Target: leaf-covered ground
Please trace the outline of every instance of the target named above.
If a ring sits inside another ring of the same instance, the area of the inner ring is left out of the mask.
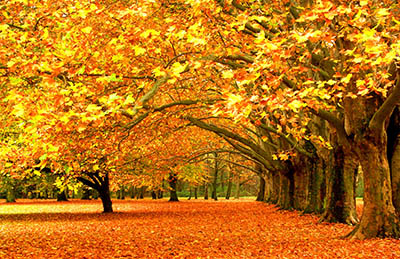
[[[400,240],[386,240],[352,241],[340,239],[353,228],[340,224],[318,224],[318,217],[308,215],[302,216],[297,212],[280,211],[270,205],[249,201],[236,202],[232,201],[185,201],[177,203],[169,203],[165,201],[126,201],[114,201],[115,214],[101,214],[101,204],[97,201],[43,202],[19,201],[15,204],[0,204],[0,258],[155,258],[400,258]]]

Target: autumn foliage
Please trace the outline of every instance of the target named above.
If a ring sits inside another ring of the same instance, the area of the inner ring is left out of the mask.
[[[213,185],[216,189],[219,165],[233,171],[232,166],[255,173],[264,185],[260,190],[260,198],[285,209],[319,214],[324,222],[340,222],[356,226],[348,236],[352,239],[365,239],[379,237],[400,238],[400,188],[400,112],[398,107],[400,96],[400,9],[397,1],[307,1],[208,0],[144,1],[53,1],[9,0],[0,7],[0,171],[10,193],[13,181],[43,174],[44,167],[57,178],[57,186],[62,189],[80,182],[98,191],[103,202],[104,212],[112,212],[111,192],[120,186],[131,185],[159,190],[170,180],[165,190],[173,189],[177,179],[186,181],[193,186],[212,182],[203,171],[214,169]],[[362,168],[365,189],[363,214],[359,221],[355,203],[355,181]],[[177,210],[193,204],[167,205]],[[265,209],[264,205],[256,205],[252,211]],[[112,219],[122,215],[98,216]],[[226,207],[247,205],[228,203]],[[268,224],[269,219],[265,217],[260,224]],[[213,236],[212,244],[222,239]],[[277,213],[283,217],[295,214]],[[284,230],[272,229],[278,234]]]

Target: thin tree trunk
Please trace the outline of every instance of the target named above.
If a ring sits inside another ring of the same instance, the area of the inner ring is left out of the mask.
[[[217,153],[214,153],[214,176],[212,186],[212,199],[217,200],[217,188],[218,172],[218,166]]]
[[[240,177],[238,177],[236,184],[236,190],[235,199],[239,199],[240,197]]]
[[[14,186],[10,185],[7,186],[6,201],[7,203],[16,202],[16,198]]]
[[[191,200],[192,196],[192,187],[189,187],[189,195],[188,200]]]
[[[230,199],[232,188],[232,174],[231,169],[228,174],[228,184],[225,198],[228,200]]]
[[[198,199],[198,189],[196,186],[194,189],[194,195],[195,199]]]
[[[208,183],[206,183],[204,187],[204,199],[207,200],[208,200],[209,197],[208,192]]]

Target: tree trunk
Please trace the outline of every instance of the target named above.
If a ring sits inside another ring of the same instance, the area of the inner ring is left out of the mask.
[[[324,213],[321,218],[321,221],[328,222],[338,222],[353,225],[357,224],[358,220],[356,212],[355,193],[356,173],[358,169],[358,163],[355,156],[351,155],[351,151],[347,151],[347,155],[342,145],[335,145],[333,152],[333,165],[331,165],[327,171],[327,190],[326,207]]]
[[[162,199],[163,197],[163,191],[161,190],[159,190],[157,195],[158,199]]]
[[[388,158],[391,174],[392,186],[393,204],[395,208],[398,215],[400,215],[400,112],[399,108],[396,108],[393,113],[390,120],[387,130],[388,144],[387,143],[388,148],[387,152]]]
[[[169,180],[170,190],[170,197],[169,201],[171,202],[175,202],[179,201],[178,198],[176,190],[177,181],[176,174],[172,173],[170,173],[168,180]]]
[[[57,193],[57,201],[68,201],[68,190],[66,186],[63,191],[58,190]]]
[[[100,184],[100,189],[98,190],[103,206],[103,213],[109,213],[113,212],[112,205],[112,203],[110,193],[109,176],[107,172],[104,177],[101,177],[97,176],[101,179]]]
[[[232,175],[231,171],[229,171],[228,178],[228,184],[225,198],[228,200],[230,199],[232,188]]]
[[[84,186],[82,189],[82,195],[81,200],[91,200],[91,191],[88,187]]]
[[[258,194],[256,200],[257,201],[265,201],[265,188],[266,182],[264,178],[260,174],[259,178],[260,180]]]
[[[399,134],[399,138],[395,147],[392,159],[391,160],[391,170],[392,184],[393,204],[395,208],[398,215],[400,215],[400,146],[399,142],[400,140],[400,136]]]
[[[193,188],[189,187],[189,195],[188,200],[191,200],[192,196],[192,189]]]
[[[240,177],[238,177],[236,184],[236,188],[235,199],[239,199],[240,197]]]
[[[108,173],[105,173],[102,177],[98,171],[95,172],[82,172],[82,174],[86,175],[90,180],[87,179],[83,177],[77,177],[77,180],[90,187],[96,190],[98,193],[101,199],[103,207],[103,213],[109,213],[113,212],[110,191],[109,177]]]
[[[208,183],[206,183],[204,187],[204,199],[207,200],[208,200],[209,197],[208,192]]]
[[[220,183],[222,191],[224,191],[225,185],[224,180],[225,182],[224,175],[224,170],[221,170],[220,177]]]
[[[125,186],[121,185],[119,191],[119,197],[118,198],[123,200],[124,198],[125,200],[125,194],[126,196],[125,191]]]
[[[324,202],[326,189],[325,184],[325,175],[323,161],[319,157],[315,156],[315,158],[307,160],[305,170],[309,170],[311,175],[310,179],[309,187],[308,202],[307,206],[304,211],[304,213],[322,213],[324,209]]]
[[[103,213],[109,213],[113,212],[112,203],[111,196],[110,198],[110,193],[109,189],[107,190],[101,190],[103,191],[99,193],[102,202],[103,208]]]
[[[194,189],[194,195],[195,199],[198,199],[198,189],[196,186]]]
[[[273,184],[272,179],[272,174],[267,169],[266,172],[264,179],[265,181],[265,190],[264,199],[266,202],[270,202],[271,201],[272,193],[272,188]]]
[[[7,188],[6,198],[6,202],[16,202],[16,198],[14,186],[10,185],[8,185]]]
[[[217,153],[214,153],[214,174],[212,186],[212,196],[211,194],[212,199],[217,200],[217,188],[218,172],[218,166]]]
[[[151,193],[151,195],[153,200],[157,199],[157,195],[155,191],[153,190]]]
[[[294,176],[292,168],[288,168],[288,170],[284,172],[280,172],[280,188],[279,197],[277,205],[282,209],[289,210],[293,209],[294,199]]]
[[[359,155],[362,168],[364,175],[364,208],[360,223],[356,227],[349,235],[351,239],[363,239],[379,237],[388,237],[399,238],[400,234],[399,221],[394,207],[392,201],[392,194],[390,172],[387,156],[386,135],[382,133],[379,137],[368,129],[358,147]]]
[[[140,189],[139,199],[144,199],[146,188],[146,186],[142,186]]]

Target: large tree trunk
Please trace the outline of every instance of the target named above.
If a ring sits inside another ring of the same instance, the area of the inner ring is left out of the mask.
[[[170,197],[169,201],[171,202],[175,202],[179,201],[177,194],[176,187],[177,183],[177,179],[176,174],[172,173],[170,173],[168,180],[169,180],[170,190]]]
[[[259,184],[259,188],[257,196],[256,201],[265,201],[265,188],[266,182],[263,176],[261,174],[259,177],[260,181]]]
[[[333,152],[333,164],[328,167],[326,180],[327,182],[326,190],[327,188],[326,207],[324,213],[321,218],[321,221],[328,222],[338,222],[353,225],[357,224],[358,220],[356,212],[355,195],[355,184],[356,174],[358,167],[358,163],[356,157],[351,155],[351,151],[346,151],[342,145],[335,145]]]
[[[294,199],[294,173],[290,165],[287,171],[281,172],[279,173],[280,177],[280,185],[279,198],[277,204],[281,209],[283,209],[288,210],[293,209]]]
[[[387,130],[388,143],[387,145],[388,149],[387,151],[390,169],[391,172],[393,203],[394,206],[398,215],[400,215],[400,111],[397,107],[393,112]]]
[[[390,173],[387,157],[386,142],[386,135],[377,136],[368,132],[358,147],[361,160],[361,164],[364,175],[364,208],[360,223],[349,235],[351,239],[363,239],[379,237],[390,237],[399,238],[400,234],[399,221],[392,202],[392,195]]]
[[[68,188],[66,187],[65,186],[64,190],[61,191],[59,188],[57,191],[57,201],[68,201]]]
[[[266,202],[270,202],[271,201],[273,185],[272,174],[271,172],[267,170],[264,178],[265,182],[265,190],[264,199]]]
[[[83,172],[81,173],[85,175],[90,179],[87,179],[83,177],[78,177],[77,180],[90,187],[94,189],[98,192],[102,202],[103,208],[103,213],[109,213],[113,212],[110,192],[109,177],[108,173],[106,173],[102,177],[99,172],[95,171],[97,172]]]
[[[306,162],[306,166],[305,170],[309,170],[310,174],[310,181],[308,190],[309,190],[307,207],[305,208],[304,213],[322,213],[324,209],[324,202],[326,189],[325,184],[325,174],[323,162],[317,155],[314,159],[310,159]]]
[[[272,173],[272,193],[270,201],[273,204],[277,204],[279,199],[280,191],[280,173],[276,171],[277,172]]]
[[[398,139],[394,148],[394,151],[393,156],[391,159],[391,164],[390,162],[391,168],[392,186],[392,190],[393,198],[392,196],[394,206],[398,215],[400,215],[400,135],[398,135]]]
[[[103,205],[103,213],[109,213],[113,212],[112,205],[111,197],[110,193],[109,176],[107,172],[102,178],[102,180],[100,183],[100,187],[98,191]]]

